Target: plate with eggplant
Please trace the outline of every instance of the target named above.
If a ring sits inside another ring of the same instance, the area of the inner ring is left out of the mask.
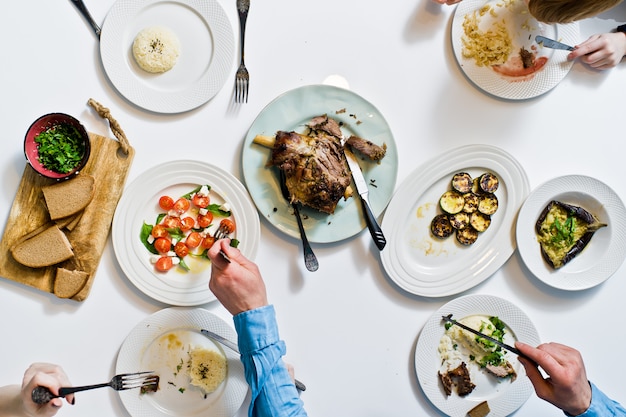
[[[407,292],[426,297],[442,297],[457,294],[474,287],[488,278],[503,265],[515,250],[515,239],[513,235],[517,213],[531,190],[523,167],[508,153],[497,147],[485,145],[468,145],[449,150],[418,167],[397,189],[386,211],[382,226],[387,236],[387,247],[381,253],[381,261],[390,279]]]
[[[621,232],[626,226],[626,209],[621,199],[610,187],[598,180],[587,176],[577,175],[568,175],[553,179],[540,186],[532,192],[520,210],[516,227],[516,238],[521,258],[532,274],[549,286],[560,289],[573,291],[591,288],[607,280],[622,264],[626,255],[626,238]]]

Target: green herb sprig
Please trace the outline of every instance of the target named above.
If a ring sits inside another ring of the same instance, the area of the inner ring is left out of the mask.
[[[38,160],[44,167],[52,171],[65,174],[70,172],[78,166],[85,152],[85,144],[82,136],[79,130],[74,126],[67,123],[61,123],[41,132],[34,140],[38,145]]]

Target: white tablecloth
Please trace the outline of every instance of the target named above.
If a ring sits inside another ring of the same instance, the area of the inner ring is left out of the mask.
[[[265,105],[284,92],[300,86],[321,83],[333,73],[344,77],[352,90],[376,105],[390,124],[399,150],[398,185],[420,164],[452,148],[468,144],[493,144],[512,154],[524,166],[532,188],[560,175],[581,174],[598,178],[625,198],[623,139],[626,63],[610,71],[596,72],[577,62],[557,88],[535,100],[505,101],[487,95],[469,83],[454,60],[449,34],[453,7],[440,7],[428,0],[383,2],[349,0],[306,2],[279,0],[251,3],[246,44],[246,61],[251,75],[250,102],[240,106],[232,105],[232,87],[238,58],[233,58],[232,77],[211,101],[193,111],[174,115],[151,114],[122,99],[103,71],[97,38],[69,0],[7,2],[0,16],[4,60],[0,71],[2,136],[0,201],[0,219],[5,223],[25,165],[21,142],[30,123],[44,113],[63,112],[77,116],[91,132],[111,137],[108,125],[85,104],[90,97],[109,107],[137,151],[128,182],[152,166],[169,160],[202,159],[234,173],[241,180],[241,145],[248,128]],[[337,244],[314,244],[321,268],[313,274],[304,269],[299,241],[286,237],[261,217],[261,240],[257,260],[266,280],[270,300],[276,307],[282,337],[288,345],[286,360],[295,366],[298,378],[308,385],[302,396],[310,415],[375,416],[440,415],[423,394],[416,379],[413,355],[420,330],[433,311],[455,297],[429,298],[410,295],[397,287],[381,266],[379,255],[367,231]],[[167,306],[142,294],[129,282],[118,265],[109,239],[89,298],[81,303],[59,299],[5,279],[0,280],[0,321],[3,334],[0,352],[3,362],[0,384],[18,383],[30,362],[45,361],[62,364],[75,384],[90,384],[112,376],[119,347],[130,330],[147,316]],[[585,291],[570,292],[551,289],[532,276],[516,252],[492,277],[462,294],[490,294],[506,298],[524,310],[535,325],[543,341],[559,341],[579,348],[585,356],[589,378],[615,399],[625,402],[621,372],[622,360],[609,355],[620,351],[626,338],[618,323],[626,287],[624,264],[606,283]],[[114,390],[80,394],[74,407],[64,407],[59,416],[128,416]],[[533,395],[515,414],[522,416],[561,416],[561,412]],[[581,22],[581,40],[593,33],[610,30],[621,23],[608,15]],[[97,22],[103,22],[114,0],[86,1]],[[220,0],[239,39],[235,1]],[[230,315],[216,302],[201,306],[230,322]],[[614,15],[621,19],[625,8],[621,5]],[[247,401],[237,415],[246,415]]]

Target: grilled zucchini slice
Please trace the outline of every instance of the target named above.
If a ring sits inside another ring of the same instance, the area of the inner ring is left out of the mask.
[[[470,224],[473,228],[479,232],[484,232],[490,226],[491,220],[490,216],[477,211],[470,215]]]
[[[463,211],[460,212],[453,215],[449,215],[449,221],[453,228],[456,229],[462,229],[466,227],[470,224],[470,215],[467,213]]]
[[[467,227],[463,229],[458,229],[456,232],[456,237],[457,241],[463,245],[467,246],[471,245],[476,242],[479,234],[477,230],[472,227]]]
[[[480,187],[484,192],[489,193],[495,193],[498,188],[499,184],[499,180],[497,176],[490,172],[488,172],[481,175],[479,182]]]
[[[452,234],[454,230],[450,222],[448,215],[444,214],[439,214],[432,219],[431,226],[431,231],[434,236],[441,239],[446,238]]]
[[[469,193],[464,194],[465,203],[463,209],[464,212],[468,213],[472,213],[478,210],[479,200],[479,196],[476,194],[471,192]]]
[[[472,178],[469,174],[464,172],[460,172],[453,176],[451,184],[453,189],[463,194],[470,192],[472,187]]]
[[[451,190],[446,192],[441,196],[440,201],[440,206],[442,210],[446,213],[450,214],[454,214],[458,213],[463,210],[465,202],[463,195],[456,191]]]
[[[489,215],[493,215],[497,211],[498,207],[498,201],[497,197],[493,194],[483,194],[479,200],[478,211],[484,214]]]

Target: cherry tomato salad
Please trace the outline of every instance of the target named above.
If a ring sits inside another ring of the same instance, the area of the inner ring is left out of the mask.
[[[236,229],[228,204],[211,204],[210,185],[203,185],[176,199],[164,194],[159,198],[158,205],[162,211],[158,214],[154,225],[143,223],[140,238],[143,244],[152,255],[150,259],[158,272],[167,272],[175,266],[180,267],[187,271],[191,271],[184,259],[189,256],[209,261],[207,253],[215,241],[214,234],[220,227],[228,231],[228,235],[232,234]],[[231,239],[231,246],[237,247],[240,242],[236,239]]]

